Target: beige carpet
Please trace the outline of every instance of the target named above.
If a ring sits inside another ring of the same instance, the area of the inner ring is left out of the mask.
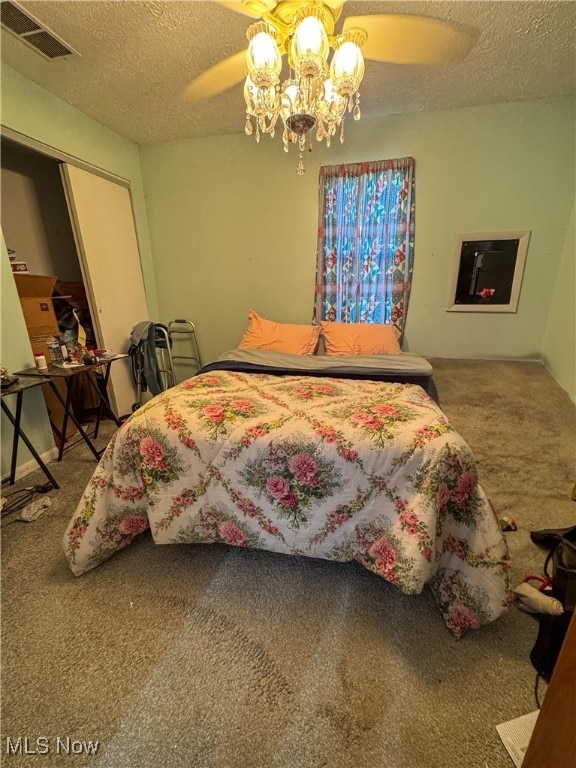
[[[14,523],[2,529],[2,765],[17,767],[87,765],[102,768],[496,768],[513,766],[494,726],[534,709],[534,673],[528,658],[538,628],[535,619],[513,607],[504,618],[456,642],[448,632],[429,592],[408,597],[356,564],[342,564],[218,546],[155,546],[147,535],[93,571],[77,579],[70,574],[60,550],[61,536],[95,464],[87,450],[66,451],[64,463],[50,465],[63,489],[51,492],[53,507],[35,523]],[[569,499],[574,479],[576,418],[573,404],[538,362],[432,360],[442,407],[476,454],[482,484],[498,515],[513,515],[520,529],[506,534],[512,556],[513,582],[541,569],[545,554],[529,541],[529,530],[544,527],[561,527],[576,523],[576,504]],[[19,737],[28,737],[28,750],[47,749],[47,754],[7,755]],[[100,742],[95,756],[66,755],[66,746],[79,752],[89,740]],[[42,473],[33,473],[23,483],[43,482]]]

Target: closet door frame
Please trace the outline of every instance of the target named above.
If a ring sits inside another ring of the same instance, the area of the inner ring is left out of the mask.
[[[96,166],[46,144],[26,135],[0,124],[0,135],[3,137],[45,156],[70,164],[119,184],[130,189],[130,182],[126,179]]]
[[[135,220],[130,183],[127,179],[102,169],[78,158],[28,136],[0,124],[0,135],[13,142],[59,162],[73,166],[125,188],[129,193],[138,253],[141,254],[141,250]],[[115,376],[111,376],[110,387],[110,393],[113,406],[117,407],[113,379],[119,377],[124,381],[121,389],[125,390],[127,385],[127,373],[118,371]],[[86,272],[88,268],[81,250],[76,242],[78,257],[83,275],[84,282],[87,289],[91,283],[87,279]],[[97,297],[93,295],[91,290],[87,290],[87,298],[92,316],[97,317],[98,310]],[[72,211],[70,211],[71,223],[74,233],[75,239],[77,239],[76,226],[72,218]],[[142,265],[140,260],[140,272],[145,297],[146,293],[142,269]],[[119,413],[120,416],[127,415],[130,411],[126,409],[126,403],[123,403],[124,407],[119,409],[127,413]],[[132,386],[135,398],[135,386],[132,381]],[[99,335],[99,329],[95,328],[97,335]],[[64,185],[64,191],[67,197],[67,191]],[[146,320],[144,316],[138,320]],[[125,396],[121,399],[126,400]]]

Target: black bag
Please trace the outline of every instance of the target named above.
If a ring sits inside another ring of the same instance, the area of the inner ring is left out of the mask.
[[[553,671],[572,617],[572,612],[565,612],[558,616],[542,614],[538,616],[539,625],[537,638],[529,656],[533,667],[546,682],[550,682]]]
[[[576,526],[564,532],[548,554],[544,567],[545,574],[552,577],[552,594],[563,604],[565,611],[573,612],[576,605]],[[550,561],[552,565],[552,575],[548,572]]]
[[[576,526],[555,531],[534,532],[531,536],[532,540],[541,543],[545,534],[551,546],[544,564],[544,572],[552,581],[550,594],[561,602],[565,612],[559,616],[543,614],[539,615],[539,628],[536,642],[530,654],[531,663],[542,678],[549,683],[576,604]]]

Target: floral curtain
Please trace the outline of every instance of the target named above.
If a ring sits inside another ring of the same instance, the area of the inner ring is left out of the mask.
[[[321,167],[319,182],[319,219],[316,288],[314,320],[333,320],[342,322],[393,323],[403,335],[412,279],[414,242],[414,158],[400,159]]]

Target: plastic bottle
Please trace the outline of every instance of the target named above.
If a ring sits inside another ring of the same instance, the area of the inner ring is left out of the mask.
[[[47,367],[47,362],[45,356],[42,354],[38,353],[34,355],[36,366],[39,370],[46,370],[48,366]]]
[[[50,351],[51,357],[51,362],[54,364],[61,364],[64,360],[59,339],[55,336],[49,336],[46,343]]]

